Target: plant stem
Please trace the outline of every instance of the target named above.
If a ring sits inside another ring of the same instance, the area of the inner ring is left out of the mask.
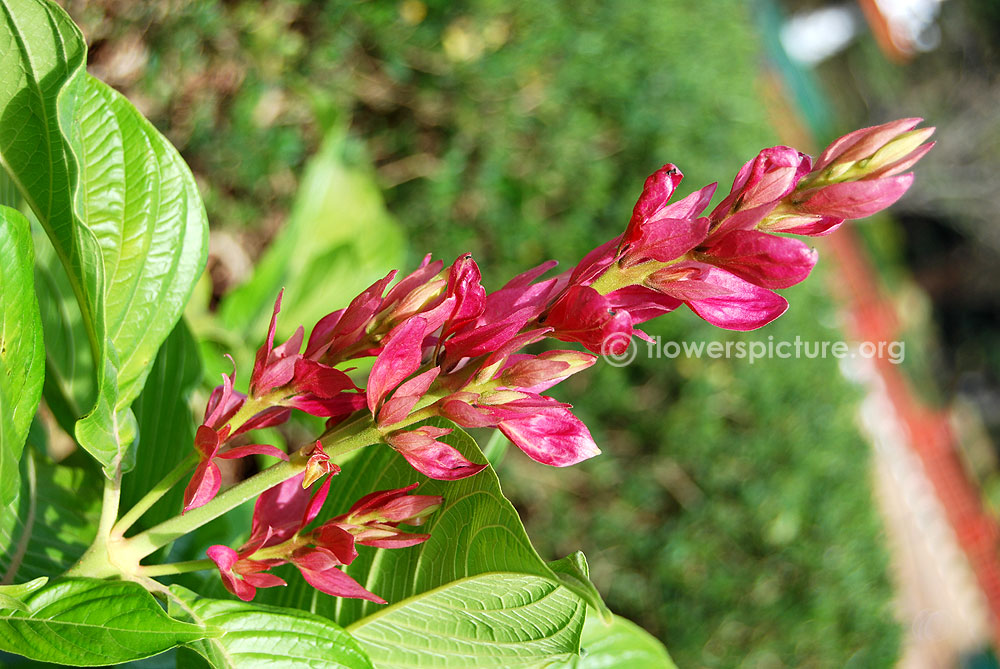
[[[109,546],[112,530],[117,518],[120,499],[122,471],[120,461],[115,463],[115,473],[113,477],[105,479],[101,515],[99,521],[97,533],[93,543],[74,566],[66,574],[72,576],[86,576],[101,578],[113,575],[119,572],[119,568],[111,560]]]
[[[130,558],[137,561],[152,553],[159,548],[196,529],[278,484],[299,474],[304,470],[308,458],[295,453],[288,462],[280,462],[237,484],[218,495],[205,505],[191,510],[184,514],[176,516],[123,541],[122,551],[127,552]]]
[[[149,577],[171,575],[213,569],[217,566],[211,559],[200,559],[173,563],[169,563],[156,565],[142,566],[138,567],[138,575]]]
[[[122,536],[150,508],[181,480],[185,475],[199,461],[197,452],[192,452],[185,458],[160,481],[123,516],[114,526],[111,531],[113,535]]]
[[[182,515],[176,516],[123,541],[120,550],[125,564],[137,563],[142,559],[159,548],[196,529],[271,488],[299,474],[304,470],[312,449],[304,448],[293,454],[287,462],[280,462],[231,487],[203,506],[193,509]],[[329,455],[339,455],[380,441],[381,437],[377,429],[371,424],[360,423],[357,427],[352,426],[351,431],[332,443]]]
[[[120,462],[115,466],[115,473],[113,477],[104,481],[104,486],[102,502],[102,509],[99,523],[97,536],[105,538],[109,536],[116,521],[119,508],[121,489],[122,472]]]

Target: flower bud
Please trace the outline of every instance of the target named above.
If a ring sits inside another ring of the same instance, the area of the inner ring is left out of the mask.
[[[321,441],[317,441],[313,447],[313,451],[307,462],[302,483],[302,489],[308,488],[318,479],[327,474],[337,475],[340,471],[340,467],[333,463],[323,449]]]
[[[576,351],[559,350],[546,352],[517,362],[501,374],[501,385],[510,388],[529,388],[537,392],[540,385],[545,389],[594,364],[597,358],[592,354]]]
[[[893,176],[907,169],[923,156],[934,144],[923,144],[933,134],[935,127],[912,129],[923,120],[919,118],[908,118],[852,132],[833,142],[821,155],[813,171],[800,186],[800,191],[848,181],[856,181]]]

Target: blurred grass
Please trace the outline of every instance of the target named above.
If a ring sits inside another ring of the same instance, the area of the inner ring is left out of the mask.
[[[740,164],[776,140],[757,92],[758,44],[739,0],[708,3],[548,2],[255,2],[181,1],[163,4],[67,3],[92,43],[90,70],[122,89],[178,145],[199,179],[215,232],[234,236],[249,260],[258,258],[285,222],[306,163],[332,128],[350,127],[344,159],[373,165],[389,211],[403,227],[413,262],[429,250],[447,259],[471,249],[493,288],[513,273],[550,257],[570,264],[598,243],[620,232],[646,176],[666,161],[676,162],[687,175],[681,194],[718,179],[724,192]],[[855,392],[839,374],[834,361],[642,360],[619,370],[604,364],[556,389],[592,427],[605,455],[575,468],[556,470],[529,463],[512,448],[501,473],[541,552],[555,558],[583,547],[611,607],[664,639],[679,666],[888,666],[897,657],[899,630],[892,621],[885,555],[869,489],[868,452],[854,425]],[[664,339],[840,339],[820,275],[788,293],[793,309],[773,326],[748,336],[714,330],[686,312],[671,315],[649,328]],[[219,251],[212,265],[216,298],[249,278]]]

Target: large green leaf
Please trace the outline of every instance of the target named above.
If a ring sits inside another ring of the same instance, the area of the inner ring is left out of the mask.
[[[145,387],[133,406],[142,438],[138,446],[135,468],[122,478],[121,510],[127,511],[169,471],[192,451],[195,421],[189,402],[190,394],[201,378],[201,359],[197,345],[182,318],[161,347]],[[184,488],[176,486],[155,504],[135,527],[139,529],[150,527],[180,512]]]
[[[61,427],[69,434],[73,435],[77,418],[83,414],[94,396],[95,382],[90,346],[81,312],[73,295],[71,283],[50,241],[39,229],[34,236],[36,256],[35,269],[35,287],[39,305],[45,345],[45,382],[43,391],[46,403]]]
[[[0,612],[0,650],[19,654],[34,660],[82,666],[101,666],[149,657],[180,644],[204,638],[207,634],[204,626],[175,620],[168,616],[144,587],[132,582],[85,579],[70,579],[57,582],[34,593],[26,602],[29,612],[15,610]]]
[[[549,669],[632,669],[641,667],[643,669],[677,669],[663,645],[654,637],[637,625],[622,617],[614,616],[610,624],[603,622],[600,616],[593,610],[589,610],[583,632],[580,655],[566,662],[551,666]]]
[[[18,463],[31,422],[39,403],[44,375],[44,347],[37,300],[35,296],[33,274],[33,248],[29,223],[25,217],[13,209],[0,206],[0,307],[2,314],[0,325],[0,506],[10,503],[17,494],[19,488]]]
[[[582,601],[565,588],[544,577],[515,573],[492,572],[453,581],[437,589],[421,593],[348,626],[347,630],[361,642],[378,668],[423,666],[442,667],[534,667],[544,663],[570,659],[578,652],[584,607]]]
[[[355,669],[370,669],[373,665],[359,644],[344,630],[327,619],[298,610],[222,600],[199,598],[190,591],[173,585],[171,591],[183,605],[183,610],[194,620],[222,631],[222,635],[188,644],[217,669],[250,669],[283,666]]]
[[[52,464],[29,448],[22,460],[22,483],[20,492],[16,499],[0,511],[0,583],[21,582],[43,576],[51,576],[65,571],[86,551],[95,536],[100,510],[100,486],[95,484],[93,477],[81,469]]]
[[[191,174],[175,150],[122,96],[84,73],[86,50],[81,33],[57,5],[31,0],[3,0],[0,22],[0,44],[7,55],[0,64],[0,160],[48,234],[76,298],[91,350],[96,387],[89,397],[74,398],[83,414],[75,429],[77,440],[109,470],[120,460],[129,468],[127,447],[135,437],[135,419],[127,409],[141,389],[157,350],[179,317],[203,265],[207,247],[205,213]]]
[[[0,7],[0,52],[5,54],[0,65],[0,161],[45,229],[66,272],[72,291],[78,301],[86,334],[96,363],[93,368],[103,370],[108,357],[104,313],[104,267],[99,244],[94,233],[77,219],[75,197],[79,176],[78,164],[72,149],[69,130],[74,121],[76,103],[83,86],[86,49],[82,36],[66,14],[55,5],[26,0],[4,0]]]
[[[88,77],[74,128],[78,140],[73,144],[81,160],[81,183],[87,215],[82,219],[100,242],[106,273],[105,313],[108,337],[118,357],[116,412],[128,407],[140,392],[158,350],[178,320],[204,265],[207,252],[207,220],[193,177],[175,149],[124,97],[95,79]],[[96,443],[103,425],[84,419],[77,432],[83,442],[88,431],[94,433]]]
[[[315,592],[301,579],[290,575],[288,588],[260,591],[259,597],[325,615],[345,626],[363,644],[377,667],[395,667],[429,663],[433,666],[532,666],[540,662],[571,657],[577,652],[585,605],[576,593],[585,588],[567,589],[558,575],[536,554],[512,505],[504,498],[496,475],[490,467],[476,476],[453,482],[432,481],[419,474],[387,446],[373,446],[348,463],[334,481],[324,514],[340,514],[365,493],[421,482],[418,494],[443,495],[445,502],[421,530],[431,534],[429,541],[409,549],[385,550],[363,549],[347,572],[361,584],[390,602],[388,607],[361,600],[333,598]],[[472,439],[458,428],[445,439],[473,461],[483,462],[485,458]]]
[[[353,165],[345,158],[347,143],[344,129],[336,128],[328,135],[320,149],[307,166],[287,223],[260,260],[252,278],[225,298],[220,307],[221,318],[228,328],[249,333],[257,340],[263,337],[275,298],[283,286],[287,299],[279,325],[280,333],[290,334],[300,324],[309,327],[326,314],[348,304],[353,297],[392,268],[401,266],[405,259],[403,234],[386,209],[381,194],[369,168]]]

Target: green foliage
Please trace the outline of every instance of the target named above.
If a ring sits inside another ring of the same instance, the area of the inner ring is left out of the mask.
[[[146,589],[136,583],[87,579],[68,579],[49,585],[34,593],[26,602],[29,611],[0,611],[0,650],[16,653],[34,660],[84,666],[101,666],[152,656],[178,644],[205,637],[206,630],[203,626],[180,622],[169,617]]]
[[[222,320],[248,358],[280,286],[289,288],[285,329],[334,309],[402,257],[402,240],[364,163],[373,155],[389,206],[413,238],[444,257],[473,249],[494,280],[553,255],[567,262],[620,230],[642,179],[665,160],[689,157],[687,190],[728,175],[770,139],[752,89],[754,46],[736,0],[719,8],[679,2],[654,13],[639,5],[480,2],[460,6],[442,2],[333,4],[190,2],[149,30],[150,66],[135,89],[205,177],[210,209],[231,228],[251,220],[258,235],[286,209],[306,156],[327,137],[305,176],[285,234],[268,248],[251,280],[220,301]],[[659,359],[571,381],[563,392],[596,427],[605,456],[556,477],[537,465],[509,485],[547,555],[593,548],[594,574],[615,606],[666,639],[684,666],[729,666],[742,662],[890,662],[897,646],[877,528],[864,485],[864,450],[850,426],[850,394],[830,361],[800,361],[797,375],[775,364]],[[139,466],[123,480],[125,505],[136,500],[191,444],[186,396],[199,377],[192,339],[177,321],[205,257],[204,216],[193,179],[176,152],[124,98],[83,71],[86,53],[80,33],[54,4],[5,0],[0,25],[0,82],[0,158],[47,236],[37,235],[35,282],[47,350],[46,401],[58,421],[106,466],[128,460],[136,416],[142,435]],[[536,553],[492,469],[458,483],[427,482],[384,446],[347,462],[332,491],[326,515],[340,513],[365,492],[422,481],[420,493],[444,495],[446,503],[426,524],[432,539],[405,551],[364,550],[347,572],[392,605],[326,598],[291,575],[289,588],[261,591],[259,597],[292,610],[189,597],[180,608],[223,633],[169,619],[141,586],[124,582],[60,581],[24,598],[0,619],[1,648],[41,660],[104,664],[141,658],[185,642],[215,666],[241,666],[295,653],[303,662],[339,653],[345,666],[411,666],[529,666],[560,660],[571,666],[672,666],[659,642],[623,620],[584,623],[585,602],[603,608],[581,553],[548,564]],[[95,535],[99,502],[92,469],[50,464],[31,455],[22,459],[22,487],[0,517],[0,564],[6,582],[56,575],[78,559]],[[760,337],[836,338],[815,280],[794,292],[793,313]],[[229,515],[178,542],[172,553],[194,560],[212,543],[232,543],[246,520]],[[677,314],[655,332],[672,339],[731,338]],[[450,442],[477,462],[486,458],[468,436],[457,430]],[[3,430],[4,471],[20,449]],[[169,496],[149,513],[148,526],[177,503]],[[152,5],[127,9],[143,25]],[[15,258],[26,267],[23,239]]]
[[[136,467],[122,479],[121,508],[129,510],[169,471],[187,456],[194,438],[195,420],[189,404],[190,394],[201,379],[201,361],[198,348],[185,322],[180,320],[159,350],[143,391],[136,400],[134,408],[142,438],[136,451]],[[176,515],[182,507],[183,489],[177,486],[145,514],[136,529],[145,529]]]
[[[112,75],[116,38],[142,31],[148,63],[143,71],[122,75],[120,83],[145,100],[153,118],[179,144],[208,189],[206,200],[213,223],[229,230],[251,227],[255,241],[289,210],[296,177],[329,129],[346,120],[374,160],[390,211],[404,222],[417,259],[429,250],[446,257],[474,251],[493,282],[552,256],[571,263],[600,240],[617,234],[645,177],[667,160],[677,161],[688,177],[687,189],[732,177],[743,160],[774,139],[753,86],[757,48],[742,2],[730,0],[710,5],[672,1],[653,10],[636,3],[401,2],[298,4],[190,0],[163,14],[152,6],[134,5],[109,16],[86,10],[78,15],[89,35],[106,41],[106,50],[95,54],[95,64]]]
[[[578,652],[583,606],[580,600],[551,580],[526,574],[500,572],[460,578],[358,621],[347,628],[364,646],[378,666],[395,669],[416,666],[453,667],[535,667],[542,663],[569,658]]]
[[[174,585],[171,590],[179,605],[171,603],[172,613],[182,617],[187,616],[223,633],[219,636],[187,644],[217,669],[249,669],[279,666],[314,666],[335,669],[370,669],[373,665],[357,642],[341,628],[325,618],[301,611],[229,601],[199,598],[194,593]]]
[[[343,130],[337,129],[329,134],[319,151],[308,163],[288,220],[280,235],[261,258],[250,280],[225,297],[220,307],[220,318],[227,330],[257,334],[266,331],[275,297],[283,287],[288,295],[279,324],[286,337],[300,324],[313,324],[334,309],[330,305],[346,305],[352,298],[386,273],[386,268],[400,267],[405,262],[403,237],[398,226],[386,210],[378,187],[365,169],[348,163],[344,155],[346,142]]]
[[[3,165],[46,232],[63,267],[82,316],[75,338],[89,340],[96,387],[91,396],[72,398],[81,415],[74,432],[82,445],[110,471],[117,461],[130,465],[128,447],[135,438],[135,421],[128,408],[141,389],[155,353],[178,318],[203,265],[207,246],[206,218],[192,176],[174,149],[119,93],[85,74],[86,46],[78,29],[57,6],[23,0],[5,2],[0,40],[13,57],[4,59],[0,92],[0,155]]]
[[[20,582],[44,576],[54,576],[66,570],[83,554],[94,538],[100,509],[100,495],[91,470],[54,464],[32,452],[31,438],[21,463],[21,489],[15,500],[0,511],[0,573],[4,582]]]
[[[561,665],[555,665],[550,669],[630,669],[641,666],[645,669],[677,669],[660,642],[643,629],[621,617],[615,615],[611,621],[604,621],[589,608],[581,642],[581,654]]]
[[[413,471],[403,458],[384,445],[348,462],[335,480],[321,518],[337,516],[368,491],[398,488],[420,481],[419,494],[442,495],[444,503],[420,530],[431,535],[428,541],[405,550],[365,549],[345,571],[357,581],[391,603],[388,608],[364,601],[320,596],[297,575],[288,574],[289,587],[260,592],[260,600],[306,609],[329,617],[347,628],[380,667],[434,663],[438,666],[530,666],[546,658],[577,653],[585,606],[575,594],[585,593],[584,576],[578,574],[571,592],[534,550],[512,505],[503,497],[496,474],[490,468],[473,477],[453,482],[433,481]],[[442,438],[475,462],[485,459],[473,440],[457,427],[452,434]],[[586,595],[596,605],[602,605],[592,585]]]
[[[0,206],[0,307],[2,315],[0,322],[0,505],[6,505],[17,495],[19,487],[17,464],[31,423],[41,397],[42,384],[44,377],[44,349],[37,298],[35,297],[32,267],[34,256],[29,224],[26,218],[15,210]]]

